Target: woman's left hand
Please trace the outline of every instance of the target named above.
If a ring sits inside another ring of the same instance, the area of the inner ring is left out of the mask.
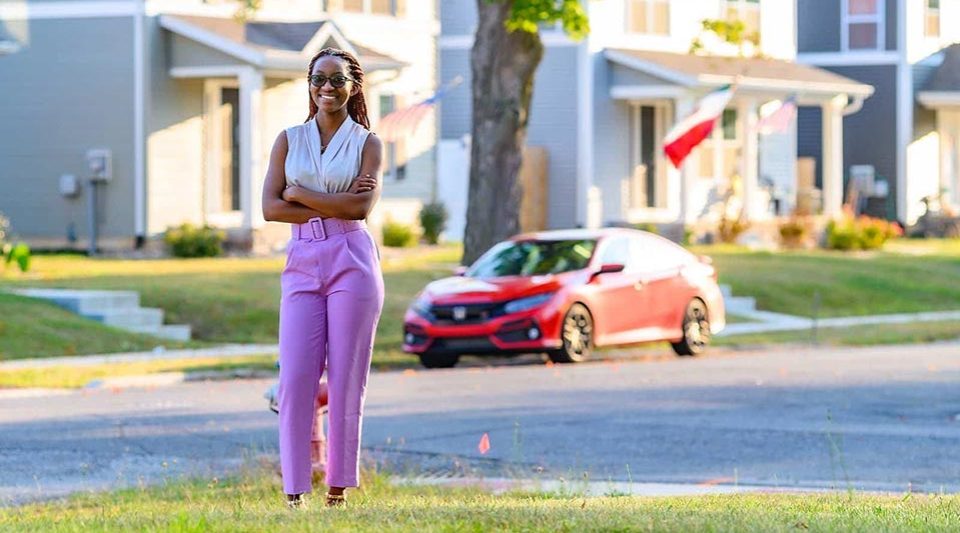
[[[300,186],[292,185],[285,188],[282,194],[282,200],[289,202],[296,202],[297,195],[300,191]]]

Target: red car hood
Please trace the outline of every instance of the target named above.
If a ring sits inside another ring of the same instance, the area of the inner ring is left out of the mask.
[[[434,303],[440,304],[463,303],[481,303],[523,297],[529,295],[558,290],[562,285],[562,277],[555,275],[522,277],[518,276],[482,279],[465,277],[454,277],[446,278],[432,282],[425,287],[423,294]]]

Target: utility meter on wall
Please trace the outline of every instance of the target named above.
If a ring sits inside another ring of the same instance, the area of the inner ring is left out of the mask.
[[[112,177],[112,158],[110,149],[92,149],[87,151],[86,155],[90,174],[90,179],[94,181],[110,181]]]

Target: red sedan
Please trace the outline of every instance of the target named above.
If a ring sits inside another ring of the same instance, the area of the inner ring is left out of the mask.
[[[717,274],[708,257],[698,257],[668,240],[650,233],[629,229],[607,228],[598,230],[559,230],[520,235],[495,245],[460,275],[435,281],[426,286],[405,313],[403,350],[418,355],[426,368],[453,367],[461,354],[477,355],[546,352],[553,361],[566,363],[587,360],[594,348],[667,340],[678,355],[694,355],[703,351],[712,335],[725,327],[724,303],[717,281]]]

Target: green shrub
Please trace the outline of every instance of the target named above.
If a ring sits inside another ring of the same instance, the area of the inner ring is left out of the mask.
[[[10,220],[0,213],[0,254],[3,258],[3,265],[8,266],[12,263],[16,263],[21,272],[25,272],[29,269],[31,257],[31,252],[29,246],[25,243],[8,241],[10,233]]]
[[[383,242],[385,246],[392,247],[410,247],[416,245],[416,236],[411,226],[395,222],[389,220],[384,223],[382,230],[383,234]]]
[[[655,234],[659,235],[659,229],[657,225],[653,223],[647,222],[642,223],[637,223],[633,225],[633,229],[644,231]]]
[[[719,240],[724,243],[734,243],[741,234],[749,228],[749,224],[747,222],[740,219],[731,219],[724,216],[724,217],[720,219],[717,229]]]
[[[439,239],[440,234],[445,230],[448,217],[448,213],[444,205],[440,202],[433,202],[423,206],[419,214],[419,219],[423,232],[423,238],[429,244],[437,244]]]
[[[222,254],[222,245],[226,237],[225,232],[219,229],[206,225],[199,227],[189,223],[185,223],[177,227],[169,227],[165,233],[164,240],[173,256],[184,258],[215,257]]]
[[[829,222],[826,229],[827,233],[827,248],[838,250],[871,250],[880,249],[889,239],[902,236],[902,230],[898,224],[875,218],[863,216],[855,218],[849,217]]]

